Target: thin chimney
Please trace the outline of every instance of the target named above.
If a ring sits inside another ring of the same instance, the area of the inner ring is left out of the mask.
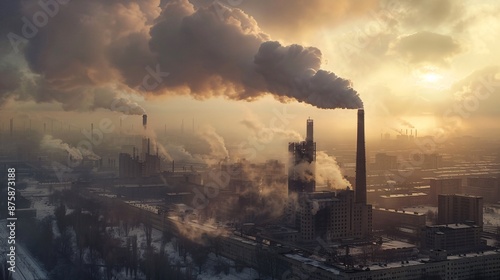
[[[306,142],[313,142],[313,120],[309,118],[307,121],[306,138]]]
[[[356,203],[361,203],[366,204],[367,200],[366,187],[366,163],[365,144],[364,121],[364,109],[358,109],[358,116],[357,139],[356,167],[356,182],[355,197]]]
[[[143,126],[146,131],[147,125],[147,115],[145,114],[141,117],[143,117]]]

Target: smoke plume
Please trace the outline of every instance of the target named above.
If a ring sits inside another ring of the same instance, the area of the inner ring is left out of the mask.
[[[71,156],[72,160],[82,160],[85,158],[93,160],[98,160],[101,158],[91,151],[86,149],[80,149],[73,147],[59,139],[54,138],[49,135],[45,135],[42,139],[40,146],[44,149],[54,149],[61,150],[65,151]]]
[[[25,64],[17,64],[17,69],[12,69],[10,82],[1,81],[0,106],[10,99],[33,100],[39,102],[60,102],[65,110],[92,110],[103,108],[130,114],[140,114],[144,112],[138,106],[120,98],[123,93],[128,94],[132,93],[144,95],[189,94],[197,99],[224,96],[230,99],[251,101],[269,93],[282,103],[294,100],[322,108],[359,108],[364,105],[349,81],[321,68],[322,55],[319,49],[297,45],[283,46],[278,42],[270,40],[270,36],[261,31],[255,19],[239,9],[225,7],[216,2],[208,6],[195,9],[188,0],[171,0],[161,10],[158,0],[133,1],[129,0],[73,0],[65,4],[59,4],[42,28],[37,27],[35,14],[43,10],[40,5],[44,1],[28,0],[14,5],[5,5],[5,28],[1,28],[0,46],[10,45],[13,50],[24,54]],[[4,56],[1,58],[0,69],[6,69]],[[32,31],[29,37],[25,34],[27,30]]]
[[[221,160],[228,159],[229,155],[228,151],[226,148],[224,140],[215,130],[212,126],[205,126],[198,132],[199,136],[209,144],[211,152],[211,154],[205,157],[208,164],[209,163],[216,163]]]
[[[236,195],[217,199],[217,203],[209,203],[203,211],[206,213],[217,216],[219,220],[236,221],[243,223],[249,222],[263,224],[275,221],[282,216],[286,203],[287,193],[286,176],[283,164],[277,161],[270,161],[260,164],[253,164],[248,161],[244,160],[230,165],[227,169],[223,168],[223,177],[227,177],[231,178],[225,188],[233,189]]]
[[[41,146],[42,148],[53,149],[57,149],[66,151],[73,159],[78,160],[82,160],[83,156],[80,150],[74,147],[71,147],[69,144],[65,143],[60,139],[55,139],[51,136],[49,135],[45,135],[42,139]]]
[[[275,135],[279,136],[286,139],[290,141],[302,141],[303,137],[296,131],[282,127],[265,126],[265,125],[254,117],[250,116],[239,122],[247,128],[251,130],[261,143],[267,143],[273,140]]]
[[[298,179],[306,181],[316,180],[316,184],[319,186],[326,186],[330,189],[345,189],[346,186],[350,186],[350,183],[346,180],[342,174],[341,170],[336,160],[333,156],[329,156],[326,152],[322,151],[317,151],[316,156],[316,161],[312,163],[312,164],[306,161],[300,163],[294,166],[295,173],[298,177]]]
[[[399,119],[399,120],[403,126],[405,126],[409,128],[414,128],[414,126],[409,122],[403,119]]]
[[[318,151],[316,157],[316,181],[318,185],[324,185],[328,186],[333,189],[345,189],[346,187],[351,185],[344,177],[338,164],[334,156],[329,156],[326,152],[322,151]]]

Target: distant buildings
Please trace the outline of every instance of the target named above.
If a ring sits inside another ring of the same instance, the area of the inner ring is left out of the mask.
[[[421,192],[412,193],[392,194],[380,195],[378,199],[379,203],[379,207],[383,208],[396,209],[401,209],[405,207],[409,207],[421,205],[426,204],[428,200],[428,194]]]
[[[485,203],[497,203],[500,199],[500,192],[499,190],[500,186],[499,179],[494,177],[469,177],[466,181],[466,185],[464,189],[465,193],[478,196],[483,196]]]
[[[434,178],[430,180],[430,201],[432,205],[437,205],[438,199],[438,195],[443,194],[460,194],[462,189],[462,178],[442,178],[438,179]]]
[[[426,225],[426,218],[425,214],[420,213],[401,210],[386,209],[380,208],[375,208],[372,210],[373,220],[373,230],[383,230],[400,235],[414,239],[420,239],[421,231]]]
[[[457,223],[457,224],[438,225],[432,226],[427,226],[425,230],[425,237],[423,247],[429,250],[445,250],[449,253],[464,253],[476,250],[480,250],[486,248],[486,243],[482,241],[481,236],[482,227],[474,225]]]
[[[472,223],[479,226],[483,225],[483,197],[465,195],[451,194],[446,195],[438,195],[438,218],[437,220],[438,224]]]
[[[393,155],[389,155],[385,153],[377,153],[375,156],[375,161],[374,168],[378,170],[387,170],[396,169],[397,167],[397,156]]]

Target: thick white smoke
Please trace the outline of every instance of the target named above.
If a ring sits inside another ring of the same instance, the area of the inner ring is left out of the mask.
[[[316,157],[316,181],[318,185],[328,186],[333,189],[344,189],[348,186],[350,187],[351,185],[344,177],[340,168],[334,156],[329,156],[326,152],[322,151],[318,151]]]
[[[45,135],[42,139],[41,144],[41,148],[48,149],[54,149],[61,150],[65,151],[71,156],[72,160],[80,160],[85,159],[98,160],[101,158],[91,151],[86,149],[79,149],[68,144],[64,142],[60,139],[56,139],[49,135]]]
[[[329,155],[323,151],[317,151],[316,156],[316,161],[312,164],[305,162],[300,163],[294,167],[295,172],[299,179],[306,181],[316,180],[316,184],[319,186],[325,186],[331,189],[344,189],[346,187],[351,185],[344,177],[335,157]]]

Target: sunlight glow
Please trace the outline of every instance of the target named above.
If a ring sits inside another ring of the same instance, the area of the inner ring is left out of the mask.
[[[435,83],[440,81],[441,79],[442,81],[443,76],[437,73],[433,72],[429,72],[421,75],[421,79],[425,82],[430,83]]]

